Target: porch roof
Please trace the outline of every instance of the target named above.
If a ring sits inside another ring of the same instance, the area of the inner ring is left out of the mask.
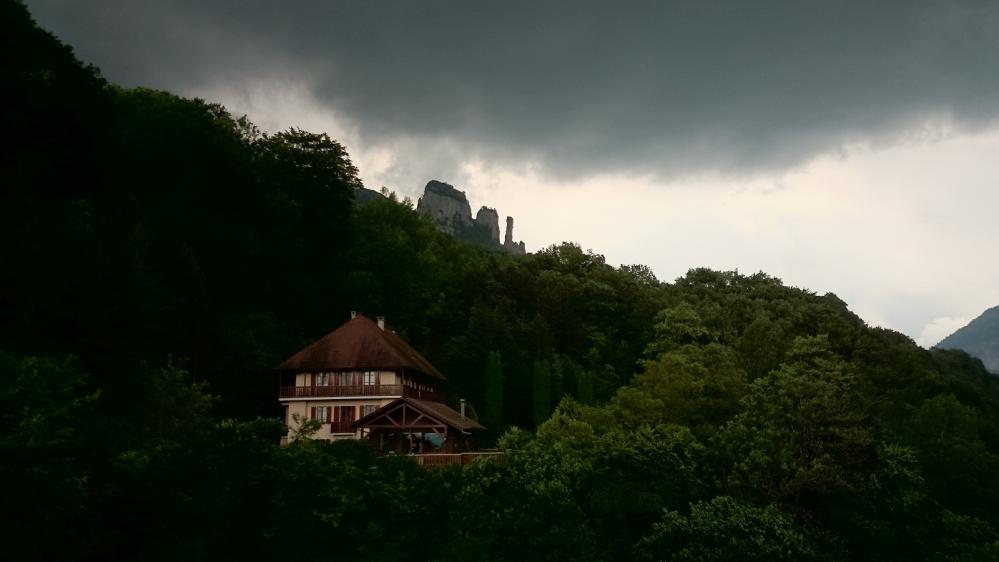
[[[486,428],[473,420],[464,416],[441,402],[428,401],[409,397],[401,397],[362,417],[351,424],[351,428],[358,429],[364,428],[375,429],[415,429],[441,427],[446,426],[462,431]]]

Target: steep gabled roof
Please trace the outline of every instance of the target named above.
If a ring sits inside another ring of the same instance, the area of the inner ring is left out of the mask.
[[[277,366],[277,370],[303,372],[346,370],[385,370],[406,369],[416,371],[441,380],[447,380],[442,374],[399,336],[387,328],[383,330],[373,321],[362,315],[358,315],[333,331],[298,352]]]
[[[362,417],[351,424],[351,428],[359,428],[382,424],[395,427],[401,430],[445,425],[463,431],[485,428],[477,422],[460,414],[443,403],[417,399],[409,397],[401,397]],[[408,413],[400,406],[408,406],[418,414]]]

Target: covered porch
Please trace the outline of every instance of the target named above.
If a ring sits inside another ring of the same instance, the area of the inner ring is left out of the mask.
[[[379,451],[403,455],[454,454],[475,451],[471,432],[485,428],[475,421],[439,402],[402,397],[355,421],[351,426],[360,432],[361,438],[374,445]]]

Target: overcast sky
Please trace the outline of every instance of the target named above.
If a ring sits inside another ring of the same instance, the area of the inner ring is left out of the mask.
[[[428,179],[444,180],[467,192],[474,208],[486,204],[516,218],[516,234],[532,250],[569,239],[606,256],[610,263],[645,263],[667,281],[695,266],[768,272],[795,286],[837,294],[869,323],[899,330],[930,346],[999,300],[999,3],[980,1],[619,2],[317,1],[308,2],[171,0],[27,1],[36,18],[118,85],[156,87],[220,102],[269,131],[295,126],[325,132],[345,143],[369,188],[387,187],[415,199]]]

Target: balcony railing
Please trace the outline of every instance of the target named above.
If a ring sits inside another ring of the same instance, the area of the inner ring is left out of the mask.
[[[391,397],[404,396],[421,399],[438,401],[442,400],[438,392],[430,391],[424,391],[412,388],[408,386],[395,384],[397,385],[347,385],[315,386],[284,386],[280,388],[280,398],[330,398],[380,396],[387,396]]]
[[[419,454],[409,455],[421,466],[436,468],[451,466],[461,466],[468,465],[477,459],[486,457],[502,461],[504,453],[497,451],[479,451],[477,452],[455,453],[451,454],[447,453],[435,453]]]
[[[351,421],[334,421],[329,423],[330,427],[330,432],[335,434],[338,433],[354,433],[357,431],[350,427],[353,422]]]

